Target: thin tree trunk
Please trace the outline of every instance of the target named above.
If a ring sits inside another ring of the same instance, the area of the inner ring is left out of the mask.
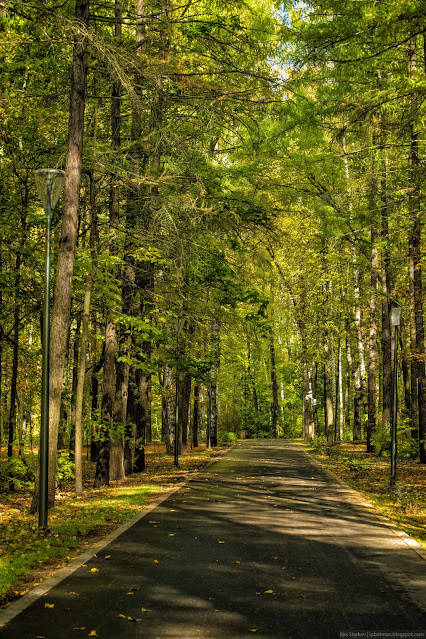
[[[412,97],[410,129],[409,180],[409,209],[411,226],[409,241],[409,259],[412,284],[410,288],[412,313],[414,317],[414,325],[415,335],[413,342],[415,349],[416,365],[412,371],[417,377],[418,415],[418,443],[421,463],[426,463],[426,450],[425,446],[426,428],[426,391],[424,329],[423,302],[421,228],[422,207],[420,197],[421,189],[421,175],[422,169],[420,164],[418,134],[416,128],[418,113],[418,98],[416,94]],[[414,76],[417,66],[417,35],[411,39],[409,66],[409,75]]]
[[[220,328],[217,320],[213,320],[212,325],[212,347],[213,365],[211,371],[211,381],[208,387],[208,396],[209,400],[208,407],[208,416],[209,424],[210,442],[212,447],[216,447],[218,442],[217,437],[218,411],[217,388],[217,383],[220,360],[220,338],[219,334]]]
[[[199,444],[198,442],[199,428],[199,402],[200,386],[197,380],[194,385],[194,391],[193,396],[194,394],[193,407],[193,415],[192,438],[192,444],[194,448],[197,448]]]
[[[272,400],[272,418],[273,434],[274,438],[279,438],[279,409],[278,388],[276,366],[275,348],[274,343],[274,338],[272,328],[269,333],[270,349],[270,374],[271,378]]]
[[[20,327],[19,312],[20,307],[18,302],[21,277],[20,269],[21,265],[22,257],[20,250],[17,251],[15,262],[15,276],[14,280],[15,298],[14,320],[13,341],[12,375],[10,385],[10,406],[8,428],[8,444],[7,455],[10,460],[13,456],[13,446],[15,437],[16,423],[17,391],[19,342]],[[9,480],[9,490],[14,491],[15,487],[13,479],[10,475]]]
[[[374,452],[375,447],[372,440],[376,427],[376,375],[377,353],[376,345],[377,341],[377,294],[378,272],[377,229],[372,225],[371,232],[371,257],[370,298],[370,319],[369,342],[368,379],[368,409],[367,432],[367,452]]]
[[[175,426],[175,416],[176,412],[175,407],[175,394],[173,391],[173,371],[170,365],[166,364],[164,368],[165,390],[165,399],[166,409],[164,417],[166,418],[163,424],[164,440],[166,447],[166,451],[169,455],[173,454],[173,442]]]
[[[330,353],[329,338],[327,329],[324,334],[324,386],[325,408],[325,427],[327,442],[328,446],[332,444],[334,440],[334,426],[333,403],[332,398],[331,375]]]

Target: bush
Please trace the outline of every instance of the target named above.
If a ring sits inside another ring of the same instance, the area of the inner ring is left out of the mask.
[[[73,462],[67,457],[60,455],[57,462],[57,475],[56,475],[58,486],[60,486],[65,481],[69,481],[75,479],[75,463]]]
[[[34,486],[36,471],[36,462],[34,456],[27,457],[13,457],[1,462],[0,467],[0,482],[5,484],[12,481],[16,488],[24,487],[27,488],[32,489]]]
[[[230,431],[230,432],[223,433],[219,433],[218,437],[219,443],[234,443],[238,442],[238,437],[234,432]]]

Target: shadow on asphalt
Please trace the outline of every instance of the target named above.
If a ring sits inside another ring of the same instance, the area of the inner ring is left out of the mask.
[[[394,574],[403,571],[407,580],[413,575],[413,588],[424,587],[425,562],[408,548],[366,509],[346,501],[341,487],[311,461],[300,449],[284,442],[251,442],[238,447],[168,499],[72,575],[10,623],[0,635],[4,639],[61,639],[87,637],[93,629],[100,639],[127,638],[240,639],[253,636],[269,639],[339,638],[343,632],[409,632],[426,630],[425,618],[398,582],[390,576],[390,564]],[[54,608],[44,608],[45,603],[54,604]]]

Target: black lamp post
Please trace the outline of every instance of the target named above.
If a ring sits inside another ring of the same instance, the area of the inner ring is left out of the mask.
[[[397,445],[397,401],[398,367],[398,360],[397,356],[398,348],[398,331],[400,323],[400,307],[393,307],[391,310],[391,324],[394,328],[394,355],[393,378],[393,405],[391,431],[391,470],[390,485],[394,487],[396,478],[396,467]]]
[[[179,316],[177,319],[176,348],[176,397],[175,418],[174,441],[174,464],[177,468],[179,465],[179,401],[180,383],[179,385],[180,377],[180,336],[181,324]]]
[[[60,197],[64,183],[64,172],[56,169],[40,169],[35,172],[35,181],[46,216],[45,266],[44,298],[42,344],[42,381],[41,414],[39,455],[39,529],[47,529],[48,493],[48,457],[49,435],[49,366],[50,344],[50,242],[52,213]]]

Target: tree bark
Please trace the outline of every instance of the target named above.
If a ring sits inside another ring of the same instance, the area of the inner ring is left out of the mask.
[[[369,453],[374,452],[375,448],[372,440],[376,427],[376,376],[377,354],[376,344],[377,338],[377,295],[378,271],[377,229],[372,225],[371,232],[371,265],[370,288],[370,318],[369,341],[368,378],[368,403],[367,436],[367,445],[366,449]]]
[[[79,193],[81,177],[87,66],[86,59],[87,40],[84,33],[89,24],[89,0],[76,0],[75,11],[75,19],[83,28],[74,37],[68,134],[68,142],[61,235],[56,272],[55,290],[51,318],[50,379],[49,392],[49,453],[48,476],[48,505],[53,507],[55,498],[56,469],[57,459],[57,443],[63,382],[64,367],[68,342],[71,301],[71,291],[77,234]],[[38,486],[36,486],[32,504],[32,512],[38,509]]]
[[[423,303],[422,262],[421,229],[422,206],[420,197],[421,191],[421,173],[422,169],[420,164],[418,134],[416,129],[418,106],[418,97],[416,93],[412,98],[410,125],[409,181],[409,209],[411,226],[409,240],[409,259],[411,282],[410,290],[411,296],[411,315],[415,317],[411,327],[414,331],[413,345],[415,349],[414,353],[416,362],[412,370],[416,378],[412,384],[417,384],[418,410],[418,440],[420,459],[420,463],[426,463],[426,450],[425,446],[426,428],[426,386]],[[414,75],[417,65],[417,35],[410,42],[409,76]]]
[[[76,398],[75,417],[75,491],[77,496],[81,496],[83,492],[82,459],[82,450],[83,428],[82,424],[83,404],[84,385],[86,370],[86,360],[89,331],[91,292],[97,269],[97,254],[95,244],[95,239],[97,235],[97,218],[93,175],[90,175],[91,214],[91,232],[90,236],[91,252],[91,270],[86,280],[83,308],[82,328],[81,335]]]
[[[193,448],[197,448],[199,444],[198,442],[199,430],[199,402],[200,388],[199,383],[197,380],[194,385],[194,389],[193,396],[194,396],[193,403],[193,410],[192,441]]]
[[[213,320],[212,325],[212,353],[213,363],[211,371],[211,381],[208,386],[208,421],[210,437],[210,443],[212,447],[216,447],[218,442],[217,423],[218,425],[218,410],[217,387],[217,383],[220,360],[220,337],[219,333],[220,329],[219,324],[217,320]]]
[[[274,337],[272,328],[269,333],[270,359],[270,374],[271,378],[272,400],[272,416],[273,438],[279,438],[279,407],[278,388],[276,366],[275,348],[274,341]]]

